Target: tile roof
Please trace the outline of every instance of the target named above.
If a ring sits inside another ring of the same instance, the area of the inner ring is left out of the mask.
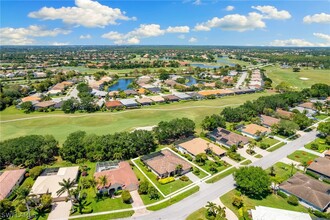
[[[111,185],[117,184],[121,185],[123,189],[126,189],[130,191],[132,190],[136,190],[138,188],[139,182],[135,174],[130,166],[128,162],[124,161],[125,162],[120,162],[118,168],[107,170],[106,170],[99,172],[95,172],[94,176],[97,181],[101,176],[106,176],[108,181],[106,186],[104,187],[108,188],[112,186]],[[97,186],[98,189],[102,189],[102,186],[99,182]]]
[[[161,96],[153,96],[149,98],[155,102],[163,102],[166,100]]]
[[[16,170],[12,170],[4,171],[0,176],[0,200],[2,200],[6,198],[10,193],[13,188],[21,177],[25,174],[25,169],[20,169]]]
[[[307,102],[303,103],[297,106],[305,108],[310,109],[316,110],[313,103],[311,102]]]
[[[35,101],[39,101],[42,99],[40,97],[36,96],[29,96],[25,97],[21,99],[23,101],[21,102]]]
[[[119,100],[123,105],[128,106],[135,106],[139,104],[133,99],[122,99],[120,100]]]
[[[301,199],[302,199],[313,205],[321,210],[322,210],[326,207],[327,207],[330,202],[330,197],[329,193],[330,189],[330,185],[326,184],[307,176],[302,174],[298,171],[296,174],[286,181],[281,184],[280,185],[280,189],[282,189],[289,193],[294,195]]]
[[[105,103],[105,105],[107,108],[116,107],[122,106],[122,103],[120,101],[116,100],[112,101],[109,101]]]
[[[147,165],[160,175],[168,173],[175,171],[178,165],[182,165],[182,169],[185,170],[190,169],[191,167],[190,163],[189,163],[168,150],[162,150],[160,155],[151,158],[144,161]]]
[[[228,146],[237,145],[241,143],[244,145],[248,143],[249,141],[249,139],[248,138],[241,135],[227,130],[223,128],[219,127],[220,128],[217,128],[213,131],[208,134],[215,138],[218,142],[228,145]]]
[[[258,131],[262,133],[269,133],[272,131],[269,129],[256,124],[248,124],[247,126],[246,124],[242,130],[242,132],[244,132],[250,134],[255,135]]]
[[[326,176],[330,177],[330,158],[326,157],[319,157],[314,160],[307,169],[310,170],[315,171],[325,176]]]
[[[138,104],[139,103],[142,104],[151,104],[153,101],[151,99],[144,97],[145,98],[137,99]]]
[[[168,96],[163,96],[163,98],[168,100],[171,101],[175,101],[180,100],[180,98],[174,95],[166,95]]]
[[[183,143],[177,145],[179,146],[187,150],[187,151],[195,156],[200,153],[205,153],[207,149],[211,149],[215,154],[220,155],[221,155],[227,152],[218,146],[201,138],[195,138],[193,139]]]
[[[56,103],[53,101],[44,101],[42,102],[37,103],[33,106],[35,107],[39,107],[42,108],[54,106]]]
[[[264,125],[271,126],[275,124],[277,124],[281,121],[279,119],[269,116],[265,115],[261,115],[261,117],[260,115],[261,121]]]
[[[293,117],[294,114],[292,112],[286,111],[282,109],[278,108],[277,110],[276,108],[276,114],[277,112],[280,116],[284,117],[289,118]]]

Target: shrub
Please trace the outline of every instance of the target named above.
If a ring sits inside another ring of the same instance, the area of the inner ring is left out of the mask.
[[[118,190],[116,191],[115,191],[114,195],[116,196],[121,195],[123,191],[122,190]]]
[[[243,200],[241,196],[236,196],[236,194],[233,198],[232,204],[236,207],[239,208],[243,206]]]
[[[189,181],[189,177],[185,176],[182,176],[181,175],[180,180],[185,182]]]
[[[193,159],[192,156],[188,154],[184,154],[184,157],[190,161],[194,160]]]
[[[159,199],[159,195],[157,189],[152,186],[150,186],[148,190],[148,194],[150,199],[152,200],[155,199],[155,200]]]
[[[193,173],[198,176],[200,174],[200,170],[198,168],[194,167],[193,169]]]
[[[241,161],[241,157],[238,153],[232,152],[227,152],[227,155],[232,159],[236,161]]]
[[[311,149],[314,150],[318,150],[319,148],[318,144],[314,143],[311,144]]]
[[[261,143],[260,146],[261,149],[266,149],[270,147],[270,145],[265,143]]]
[[[299,201],[297,197],[292,195],[290,195],[287,200],[288,203],[292,205],[297,206],[299,203]]]
[[[146,181],[141,181],[139,185],[138,193],[141,194],[147,194],[148,192],[149,183]]]
[[[21,212],[26,212],[27,210],[26,205],[24,205],[23,203],[18,206],[18,210]]]
[[[173,177],[165,177],[167,178],[162,178],[158,180],[160,184],[165,184],[175,181],[175,178]]]
[[[320,175],[317,174],[309,170],[308,171],[307,169],[306,174],[316,179],[319,179]]]
[[[87,207],[83,209],[82,212],[84,214],[92,213],[93,211],[94,210],[90,207]]]
[[[35,180],[41,173],[43,170],[44,169],[40,166],[36,166],[29,170],[29,176],[33,179]]]
[[[277,195],[278,195],[283,198],[286,199],[288,197],[287,194],[283,193],[285,192],[279,191],[278,190]]]
[[[128,204],[132,202],[131,201],[132,199],[130,194],[129,191],[125,190],[123,190],[121,196],[123,202]]]

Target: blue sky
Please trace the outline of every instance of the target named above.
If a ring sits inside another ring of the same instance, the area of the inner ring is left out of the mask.
[[[149,45],[223,45],[284,46],[330,46],[330,1],[286,1],[282,0],[272,1],[208,1],[204,0],[160,1],[151,0],[147,1],[120,1],[66,0],[59,1],[49,0],[45,1],[35,0],[31,1],[23,0],[19,1],[3,0],[1,4],[1,22],[0,26],[1,44],[18,45],[122,45],[130,44]]]

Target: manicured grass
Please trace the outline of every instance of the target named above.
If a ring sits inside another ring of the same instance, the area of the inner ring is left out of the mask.
[[[258,154],[253,157],[257,158],[261,158],[264,157],[260,154]]]
[[[288,179],[298,171],[299,170],[295,167],[291,167],[293,166],[280,162],[277,162],[277,163],[273,165],[275,171],[274,172],[275,174],[276,175],[271,177],[272,180],[277,180],[277,182],[282,182]],[[271,168],[269,168],[266,171],[269,175],[271,171]]]
[[[305,144],[305,148],[312,150],[313,150],[311,147],[311,146],[313,143],[318,144],[318,150],[314,150],[315,151],[321,153],[322,153],[329,148],[329,147],[330,146],[325,143],[325,139],[318,138],[316,139],[312,142],[306,145]]]
[[[207,220],[207,218],[205,217],[207,209],[204,207],[201,208],[194,212],[189,215],[186,219],[187,220]]]
[[[269,67],[265,67],[267,76],[272,79],[273,83],[273,87],[284,81],[290,84],[298,89],[302,89],[310,86],[316,83],[321,83],[330,84],[329,70],[321,70],[317,69],[309,68],[308,69],[302,68],[300,72],[294,72],[293,73],[292,68],[288,69],[282,69],[277,65],[275,66]],[[301,78],[308,78],[307,80],[299,79]]]
[[[248,165],[252,163],[252,161],[250,160],[246,160],[243,162],[239,164],[244,165]]]
[[[199,166],[206,171],[211,174],[216,174],[212,172],[210,168],[211,168],[210,165],[213,161],[209,160],[207,160],[205,164],[201,166],[200,164]],[[215,173],[218,173],[227,168],[231,166],[230,165],[226,166],[221,166],[221,165],[217,167],[217,170],[219,170]],[[204,173],[202,170],[200,173]],[[202,178],[205,176],[201,177]],[[206,177],[206,174],[205,175]]]
[[[227,176],[228,176],[233,173],[237,170],[235,167],[233,167],[229,169],[220,174],[213,177],[207,180],[206,183],[213,183],[218,181],[222,179]]]
[[[261,141],[259,142],[257,142],[257,143],[260,148],[260,144],[262,143],[269,144],[267,145],[271,146],[279,142],[280,141],[272,138],[267,138],[269,137],[265,138]]]
[[[167,207],[182,200],[187,197],[199,191],[199,186],[196,186],[192,188],[164,202],[154,206],[148,207],[147,209],[152,211],[156,211]]]
[[[296,211],[301,212],[308,212],[307,208],[306,208],[301,205],[295,206],[288,204],[286,200],[279,196],[274,194],[270,194],[265,198],[261,200],[252,199],[247,197],[248,196],[243,196],[243,201],[244,205],[247,209],[251,209],[255,207],[256,206],[264,206],[281,209]],[[233,198],[237,192],[237,190],[232,190],[220,198],[224,205],[231,210],[239,217],[238,209],[234,206],[233,207],[232,202]]]
[[[298,150],[293,153],[289,155],[288,154],[288,158],[296,161],[301,163],[305,162],[309,163],[308,162],[312,161],[319,156],[303,151],[299,150]]]
[[[319,114],[321,115],[317,115],[314,117],[320,120],[327,119],[325,118],[330,117],[328,115],[324,114]]]
[[[25,114],[21,111],[14,108],[10,107],[0,112],[1,121],[23,118],[34,117],[44,117],[34,119],[1,123],[0,130],[0,141],[25,135],[36,134],[44,135],[51,134],[62,144],[68,135],[73,132],[80,130],[86,131],[88,133],[94,133],[100,135],[123,131],[129,131],[134,128],[139,127],[155,125],[164,120],[168,121],[175,118],[186,117],[192,119],[196,124],[197,132],[202,131],[200,125],[205,116],[220,113],[223,108],[227,106],[236,106],[241,104],[248,100],[252,100],[265,95],[270,95],[270,93],[257,93],[225,97],[213,100],[207,100],[183,102],[161,105],[156,105],[135,110],[129,110],[118,112],[99,112],[91,114],[83,113],[65,114],[61,111],[42,113],[36,112],[29,114]]]
[[[78,220],[104,220],[113,219],[126,218],[131,217],[134,213],[134,211],[125,211],[127,212],[122,212],[109,214],[94,216],[90,217],[86,217],[76,218]]]
[[[267,151],[272,152],[280,148],[285,145],[287,144],[283,142],[280,143],[275,146],[271,148],[267,149]]]
[[[160,184],[157,180],[157,176],[151,171],[148,172],[145,166],[143,166],[141,161],[137,160],[135,161],[137,165],[149,178],[159,189],[160,191],[166,195],[167,195],[176,191],[188,185],[193,182],[190,180],[185,182],[178,179],[172,182],[165,184]]]

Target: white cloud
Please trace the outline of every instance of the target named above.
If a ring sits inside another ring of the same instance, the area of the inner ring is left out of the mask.
[[[85,35],[82,35],[78,38],[83,39],[90,39],[93,37],[89,34]]]
[[[229,5],[224,9],[227,11],[232,11],[236,8],[233,6]]]
[[[223,29],[221,30],[237,31],[242,32],[244,31],[265,28],[266,26],[265,22],[262,21],[262,15],[259,14],[254,12],[251,12],[246,16],[238,14],[227,15],[221,18],[215,17],[205,22],[197,24],[194,29],[196,31],[210,31],[212,27],[213,28],[217,27]]]
[[[178,36],[178,38],[183,40],[184,38],[185,40],[185,36],[186,35],[182,34]]]
[[[195,5],[201,5],[202,3],[202,1],[200,0],[196,0],[192,3]]]
[[[190,43],[196,43],[198,41],[197,38],[193,37],[192,37],[187,41]]]
[[[314,42],[307,41],[303,39],[295,39],[279,40],[275,40],[269,44],[271,45],[269,46],[291,46],[310,47],[329,47],[330,45],[330,35],[325,34],[321,33],[313,33],[314,36],[323,40],[324,42]]]
[[[174,26],[176,27],[169,26],[166,30],[166,32],[171,33],[189,33],[190,29],[188,26]]]
[[[321,14],[308,15],[303,18],[303,22],[308,24],[313,23],[317,23],[330,24],[330,14],[323,13],[319,13]]]
[[[264,19],[268,19],[283,20],[289,19],[291,18],[291,14],[288,11],[284,10],[279,11],[278,9],[273,6],[252,6],[252,8],[257,10],[261,12],[263,16]]]
[[[57,46],[63,46],[68,45],[71,43],[67,42],[54,42],[50,45]]]
[[[96,1],[88,0],[75,0],[75,7],[60,7],[62,8],[45,7],[41,8],[39,11],[35,11],[28,14],[29,17],[34,18],[38,18],[44,20],[54,20],[61,19],[64,23],[74,25],[81,25],[87,27],[104,27],[108,25],[113,25],[117,24],[117,20],[133,20],[137,19],[133,17],[131,18],[127,17],[124,12],[117,8],[111,8]]]
[[[68,34],[72,31],[57,28],[50,30],[44,29],[43,27],[35,25],[31,25],[26,28],[9,28],[11,27],[0,28],[0,32],[1,38],[0,42],[4,45],[24,45],[36,43],[33,37],[54,37],[60,34]]]

